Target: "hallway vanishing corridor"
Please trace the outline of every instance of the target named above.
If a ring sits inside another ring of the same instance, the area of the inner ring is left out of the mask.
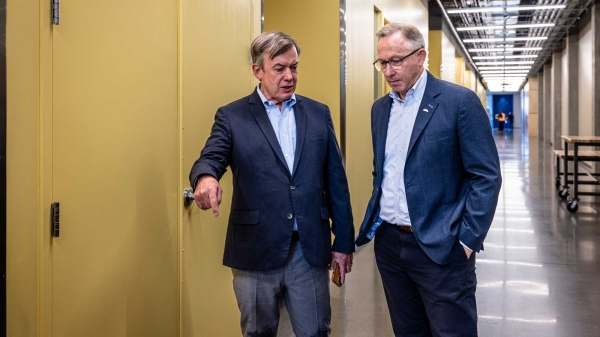
[[[600,289],[597,277],[600,273],[600,219],[600,198],[583,197],[578,213],[572,214],[566,210],[566,203],[558,198],[554,184],[554,160],[550,145],[539,145],[537,139],[528,139],[517,132],[505,131],[504,135],[494,132],[501,160],[503,183],[495,218],[484,245],[486,250],[477,255],[479,336],[563,336],[597,336],[600,332],[596,331],[600,317]],[[374,259],[373,245],[369,244],[357,252],[353,269],[343,289],[332,288],[333,329],[332,336],[347,337],[393,336],[382,286]],[[284,322],[279,336],[286,336]]]

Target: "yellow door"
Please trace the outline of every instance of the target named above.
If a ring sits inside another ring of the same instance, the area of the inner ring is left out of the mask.
[[[251,81],[250,44],[255,35],[260,34],[259,21],[251,19],[253,13],[260,17],[260,1],[233,0],[205,1],[183,0],[183,81],[183,162],[182,184],[189,187],[188,174],[208,138],[217,108],[251,93],[257,83]],[[194,204],[183,212],[182,292],[182,336],[187,337],[217,336],[222,337],[236,337],[241,335],[239,322],[240,316],[233,291],[231,270],[222,265],[223,250],[231,201],[232,185],[231,175],[228,171],[220,182],[224,190],[219,218],[213,218],[212,212],[199,210]]]
[[[53,26],[52,79],[53,100],[52,193],[54,201],[60,202],[60,236],[52,240],[52,307],[53,337],[179,336],[179,320],[178,216],[180,211],[179,162],[178,65],[178,0],[118,0],[86,1],[64,0],[62,4],[60,26]]]

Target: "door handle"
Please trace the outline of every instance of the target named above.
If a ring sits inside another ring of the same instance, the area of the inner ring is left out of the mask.
[[[184,199],[184,203],[185,207],[187,207],[191,206],[194,202],[194,193],[192,189],[190,188],[186,188],[183,193]]]

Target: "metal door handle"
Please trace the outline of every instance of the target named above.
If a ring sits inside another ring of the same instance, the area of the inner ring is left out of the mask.
[[[190,188],[186,188],[183,193],[184,199],[184,203],[185,207],[187,207],[191,206],[194,202],[194,193],[192,189]]]

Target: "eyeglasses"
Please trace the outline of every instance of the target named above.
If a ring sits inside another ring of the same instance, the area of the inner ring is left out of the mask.
[[[413,51],[407,55],[403,57],[394,57],[388,60],[389,61],[376,60],[373,64],[378,71],[381,71],[386,68],[388,64],[393,68],[391,69],[396,69],[400,68],[404,60],[414,54],[418,51],[424,48],[425,47],[419,47],[419,48]]]

